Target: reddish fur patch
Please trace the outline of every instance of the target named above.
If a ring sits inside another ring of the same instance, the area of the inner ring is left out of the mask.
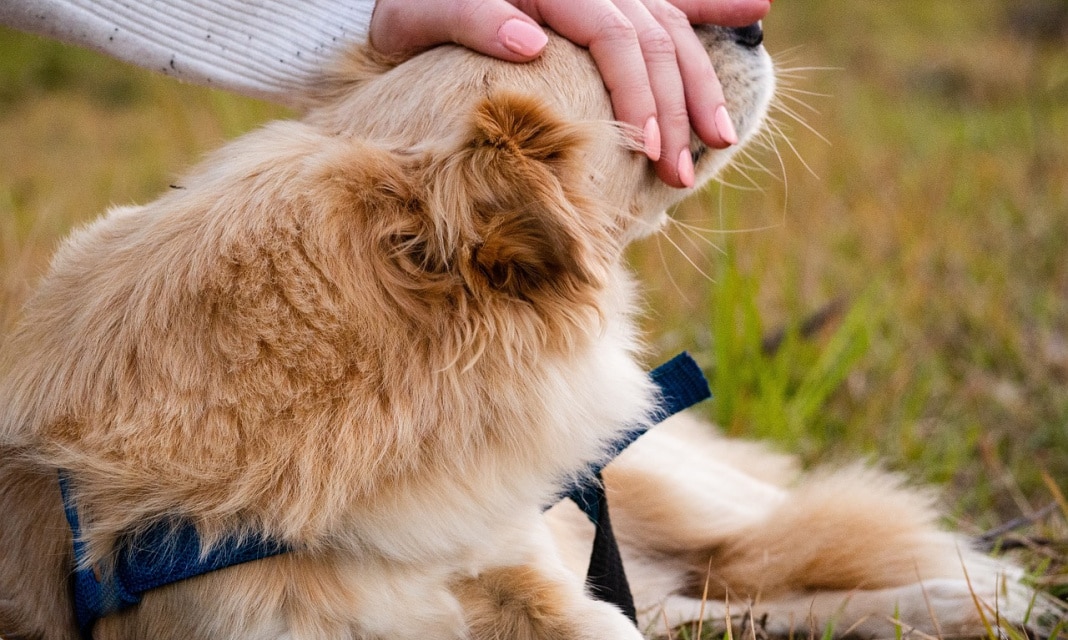
[[[511,567],[485,572],[476,579],[463,580],[453,588],[463,607],[473,640],[574,640],[574,631],[570,615],[573,608],[563,592],[532,567]]]

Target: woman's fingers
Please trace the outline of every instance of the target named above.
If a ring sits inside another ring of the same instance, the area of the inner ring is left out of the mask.
[[[667,184],[678,187],[693,187],[694,172],[690,151],[691,129],[707,145],[721,149],[738,141],[715,70],[691,25],[703,22],[742,27],[764,18],[772,0],[378,0],[370,32],[372,45],[385,53],[410,53],[444,42],[455,42],[485,54],[515,62],[529,61],[541,53],[548,39],[539,24],[544,24],[578,45],[588,47],[608,90],[616,118],[642,130],[644,153],[655,162],[658,175]]]
[[[692,24],[714,24],[731,27],[740,27],[750,25],[764,18],[771,8],[772,0],[670,0],[671,3],[686,14]]]
[[[506,0],[377,0],[370,27],[370,43],[380,52],[392,54],[408,54],[447,42],[459,44],[481,53],[512,62],[523,62],[531,60],[540,54],[548,39],[543,29],[528,15]]]

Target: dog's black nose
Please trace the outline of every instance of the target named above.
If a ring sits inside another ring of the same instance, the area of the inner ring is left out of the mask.
[[[749,48],[754,48],[760,45],[763,41],[763,32],[761,23],[759,22],[747,26],[730,29],[736,43]]]

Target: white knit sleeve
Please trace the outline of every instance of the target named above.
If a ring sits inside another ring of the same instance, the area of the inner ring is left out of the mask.
[[[1,0],[0,5],[0,24],[90,48],[131,63],[194,83],[215,87],[292,106],[299,106],[305,89],[341,49],[366,39],[375,0]]]

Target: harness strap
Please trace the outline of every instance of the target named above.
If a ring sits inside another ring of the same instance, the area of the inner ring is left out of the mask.
[[[637,615],[632,594],[624,568],[623,561],[612,527],[605,492],[601,490],[598,518],[596,523],[594,539],[587,571],[586,584],[592,596],[602,601],[615,605],[637,626]],[[597,479],[602,480],[598,474]]]
[[[202,553],[199,536],[194,526],[186,521],[159,522],[137,535],[123,536],[117,543],[120,552],[111,571],[99,576],[93,567],[83,566],[86,555],[85,543],[81,538],[81,528],[77,511],[71,498],[70,479],[62,472],[59,481],[67,520],[72,532],[75,569],[72,577],[76,619],[83,638],[91,638],[92,627],[96,620],[139,603],[144,593],[162,586],[228,567],[289,552],[287,545],[259,536],[229,537],[206,554]]]
[[[117,544],[120,551],[113,569],[100,577],[86,562],[86,546],[81,534],[79,515],[73,500],[71,482],[66,473],[61,472],[59,479],[66,517],[72,533],[75,568],[72,578],[76,618],[83,638],[90,639],[96,620],[139,603],[143,593],[162,586],[228,567],[292,551],[287,545],[254,534],[231,537],[204,554],[195,527],[185,519],[158,522],[141,532],[122,537]],[[634,606],[608,515],[607,503],[600,475],[607,461],[590,467],[587,481],[575,484],[561,495],[575,501],[597,527],[587,583],[595,596],[615,604],[635,621]],[[660,401],[648,424],[654,424],[711,396],[708,385],[697,364],[684,352],[651,372],[650,376],[659,389]],[[609,449],[607,460],[613,458],[649,429],[647,425],[627,432]]]
[[[615,605],[633,622],[637,624],[636,609],[617,542],[612,529],[607,498],[601,473],[605,466],[648,430],[650,425],[658,424],[669,417],[711,397],[709,385],[698,365],[687,353],[682,353],[651,372],[650,377],[656,385],[660,396],[657,407],[646,426],[627,431],[609,448],[607,461],[590,468],[592,479],[573,485],[563,495],[572,499],[595,525],[595,534],[585,583],[591,594],[598,599]]]

